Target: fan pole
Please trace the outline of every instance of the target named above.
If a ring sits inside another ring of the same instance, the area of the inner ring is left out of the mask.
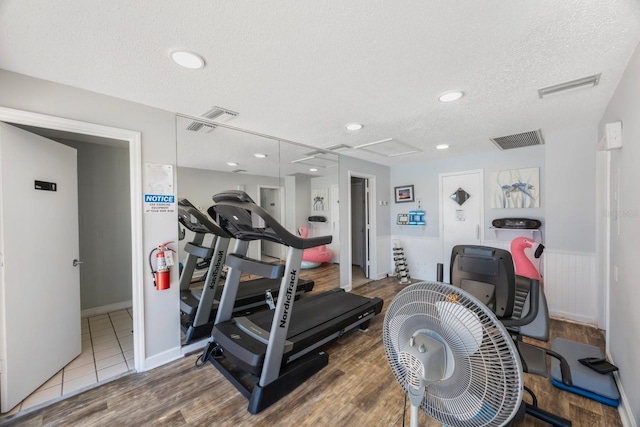
[[[410,427],[418,427],[419,425],[419,406],[418,406],[411,404],[410,419]]]

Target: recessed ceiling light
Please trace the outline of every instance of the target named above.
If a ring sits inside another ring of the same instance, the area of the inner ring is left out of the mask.
[[[442,102],[451,102],[459,99],[463,96],[463,92],[459,91],[451,91],[453,92],[448,92],[441,95],[438,99]]]
[[[436,144],[436,149],[441,150],[448,149],[449,147],[449,145],[447,144],[438,144],[437,146]]]
[[[355,131],[359,130],[363,128],[363,125],[359,123],[350,123],[345,126],[347,130],[354,131]]]
[[[267,154],[257,153],[253,155],[257,158],[265,158],[268,156],[266,155]]]
[[[227,165],[230,166],[238,166],[238,163],[234,162],[227,162]]]
[[[309,171],[314,172],[318,171],[318,169],[316,168],[310,168]]]
[[[175,51],[170,54],[173,61],[179,65],[186,68],[193,69],[199,69],[204,67],[205,63],[204,59],[199,55],[191,52],[185,51]]]

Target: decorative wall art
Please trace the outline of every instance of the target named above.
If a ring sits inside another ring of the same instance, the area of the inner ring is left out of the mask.
[[[492,172],[490,184],[491,198],[491,208],[536,208],[540,206],[540,193],[539,168],[535,167],[531,168],[515,169]]]
[[[405,185],[401,186],[395,187],[395,203],[414,202],[414,185]]]
[[[317,212],[321,212],[329,210],[328,189],[326,188],[316,188],[312,190],[312,211]]]

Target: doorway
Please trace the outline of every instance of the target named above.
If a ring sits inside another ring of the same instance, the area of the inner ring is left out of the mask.
[[[351,225],[350,229],[351,249],[351,283],[353,288],[369,281],[370,275],[370,240],[371,236],[370,217],[370,194],[369,179],[364,177],[356,176],[351,176],[350,181],[350,196]]]
[[[142,207],[139,202],[142,198],[141,189],[141,137],[140,133],[68,119],[0,107],[0,121],[13,125],[35,127],[47,132],[57,133],[63,136],[71,133],[81,135],[88,140],[103,138],[120,141],[128,150],[129,159],[128,164],[130,180],[129,184],[130,218],[129,222],[131,231],[130,237],[131,257],[131,313],[133,328],[133,353],[135,370],[140,372],[145,370],[144,327],[144,307],[142,295],[143,279],[142,266],[144,265],[142,255]],[[55,244],[46,244],[50,247],[55,247]]]
[[[443,251],[442,262],[444,266],[444,282],[450,282],[450,263],[451,251],[455,245],[462,244],[480,245],[483,237],[484,211],[483,170],[478,170],[440,174],[440,215],[442,227],[442,233]]]
[[[283,207],[283,201],[281,188],[276,186],[259,186],[259,199],[258,204],[270,214],[271,216],[279,221],[283,221],[282,217]],[[284,258],[283,250],[283,246],[277,243],[261,240],[260,243],[260,257],[263,261],[270,262],[277,262]]]

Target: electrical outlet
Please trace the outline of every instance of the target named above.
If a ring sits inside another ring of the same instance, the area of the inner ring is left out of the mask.
[[[615,264],[613,267],[613,278],[615,282],[618,282],[618,268]]]

